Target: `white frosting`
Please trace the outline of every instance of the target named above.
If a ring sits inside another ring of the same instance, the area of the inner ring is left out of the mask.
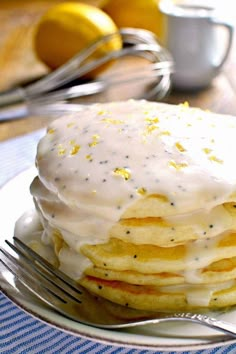
[[[231,280],[229,281],[216,284],[205,285],[205,284],[201,285],[200,287],[198,286],[186,284],[182,285],[177,285],[160,287],[159,290],[162,292],[175,293],[182,292],[186,295],[186,299],[189,305],[194,306],[206,307],[209,306],[209,303],[213,294],[223,289],[227,289],[230,288],[235,285],[235,280]]]
[[[104,219],[103,225],[116,222],[127,207],[137,199],[143,196],[142,191],[151,194],[155,193],[167,195],[173,204],[177,214],[187,213],[201,209],[208,210],[231,199],[231,195],[236,189],[236,169],[232,168],[233,156],[236,146],[235,132],[236,122],[234,117],[224,117],[181,105],[177,106],[151,102],[132,101],[91,105],[81,112],[70,114],[53,122],[48,130],[48,134],[40,141],[36,160],[39,173],[40,182],[31,190],[37,201],[43,199],[50,200],[59,207],[66,205],[78,215],[82,213],[93,218]],[[99,225],[98,233],[104,234],[106,230]],[[48,188],[44,193],[41,188]],[[58,216],[54,214],[55,221]]]
[[[53,246],[51,242],[43,242],[42,237],[44,233],[40,219],[38,214],[35,209],[31,209],[26,211],[17,221],[15,224],[14,235],[30,246],[33,250],[49,261],[53,264],[57,265],[57,259],[53,250]]]
[[[175,203],[176,213],[184,213],[202,208],[211,208],[229,199],[230,193],[235,192],[236,176],[236,169],[232,169],[233,157],[236,145],[235,133],[236,129],[236,120],[232,117],[225,117],[204,112],[198,109],[189,109],[183,105],[175,106],[158,103],[142,101],[130,101],[114,103],[93,105],[80,112],[68,115],[53,122],[48,133],[41,141],[38,148],[37,161],[40,180],[49,190],[57,195],[60,200],[70,205],[100,216],[109,215],[109,219],[116,221],[122,213],[133,200],[140,197],[138,190],[144,187],[148,194],[156,193],[168,195],[171,201]]]
[[[16,221],[14,231],[14,235],[19,238],[27,242],[27,240],[31,240],[34,233],[38,234],[38,232],[42,231],[42,226],[40,222],[39,217],[34,208],[29,210],[25,211],[23,215]]]

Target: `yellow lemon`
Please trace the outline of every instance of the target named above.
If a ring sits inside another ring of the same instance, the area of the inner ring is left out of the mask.
[[[127,27],[142,28],[153,32],[160,38],[162,38],[163,24],[162,14],[159,10],[158,4],[158,0],[107,0],[102,8],[114,21],[119,28],[123,27]]]
[[[37,26],[34,41],[34,45],[35,51],[39,59],[52,69],[56,69],[74,56],[91,43],[100,37],[118,31],[117,27],[110,16],[100,9],[94,6],[75,2],[66,2],[53,7],[43,15]],[[99,48],[94,55],[94,57],[99,56],[114,50],[118,50],[121,48],[122,44],[120,37],[116,36]]]

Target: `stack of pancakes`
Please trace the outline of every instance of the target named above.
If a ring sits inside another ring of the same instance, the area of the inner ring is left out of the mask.
[[[132,308],[155,311],[189,310],[203,308],[217,309],[236,304],[236,169],[234,165],[236,146],[236,118],[229,116],[221,116],[182,104],[177,106],[151,102],[129,100],[131,101],[92,105],[77,113],[70,114],[53,122],[49,128],[47,134],[39,143],[36,162],[39,174],[30,186],[37,212],[43,226],[42,241],[53,245],[58,261],[59,267],[90,291],[113,302]]]

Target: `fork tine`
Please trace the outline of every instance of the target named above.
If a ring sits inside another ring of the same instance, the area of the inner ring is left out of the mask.
[[[54,295],[61,298],[66,296],[75,301],[81,303],[81,299],[78,299],[78,295],[81,295],[81,291],[70,287],[68,288],[66,283],[62,282],[58,277],[57,279],[53,273],[43,268],[30,257],[8,241],[6,241],[10,248],[15,251],[15,252],[20,258],[24,263],[24,265],[22,264],[13,257],[5,252],[7,251],[2,250],[2,253],[5,253],[5,256],[10,259],[13,264],[17,262],[19,267],[25,269],[26,265],[30,272],[35,271],[40,280],[44,282],[46,286],[48,291],[53,292]]]
[[[61,272],[60,270],[55,267],[45,259],[38,254],[25,244],[18,238],[17,237],[13,237],[13,239],[18,248],[14,249],[14,247],[7,239],[6,242],[17,254],[20,250],[19,249],[23,250],[27,256],[33,263],[36,263],[36,261],[47,270],[52,273],[55,277],[59,278],[60,280],[71,288],[75,291],[80,294],[82,294],[82,290],[79,286],[73,279],[69,278],[66,274]]]
[[[18,259],[14,257],[6,251],[0,247],[1,254],[2,252],[3,257],[1,257],[0,262],[4,265],[6,269],[16,277],[20,283],[24,285],[27,289],[39,298],[51,306],[54,305],[59,305],[54,301],[59,300],[65,302],[61,297],[57,296],[54,298],[53,294],[46,288],[42,284],[35,273],[33,278],[33,275],[29,272],[27,272],[25,267],[23,268]]]
[[[10,281],[8,273],[9,271],[18,280],[20,284],[44,303],[48,305],[51,308],[60,313],[66,317],[78,322],[78,321],[87,324],[92,324],[88,320],[88,316],[84,317],[84,306],[80,306],[82,302],[78,299],[74,299],[66,292],[62,292],[55,291],[54,286],[51,286],[50,282],[43,277],[38,274],[35,270],[30,269],[28,265],[23,261],[22,263],[16,258],[9,253],[4,249],[0,246],[1,257],[0,262],[8,271],[6,274],[3,271],[2,275],[10,286],[19,291],[20,288],[14,284]],[[26,294],[23,290],[21,294]]]
[[[59,289],[49,280],[38,272],[39,265],[35,261],[35,266],[25,260],[27,255],[22,256],[18,248],[7,242],[7,243],[16,253],[16,257],[9,253],[7,250],[0,247],[0,251],[1,255],[0,262],[8,271],[7,273],[1,272],[7,283],[16,290],[25,294],[23,287],[53,309],[62,314],[66,317],[78,322],[89,325],[105,328],[110,323],[112,324],[117,323],[119,324],[124,322],[115,316],[114,317],[98,299],[97,297],[89,293],[84,289],[82,294],[83,298],[79,298],[77,299],[72,296],[63,288]],[[8,272],[14,275],[22,286],[22,290],[17,284],[10,281]]]
[[[60,299],[61,301],[66,302],[69,298],[70,302],[72,300],[76,302],[81,303],[81,301],[78,297],[73,294],[62,287],[61,284],[57,284],[54,278],[50,277],[50,273],[45,274],[41,269],[34,264],[24,255],[15,247],[12,244],[8,243],[10,246],[16,253],[19,257],[19,259],[14,257],[4,249],[0,248],[0,250],[4,256],[5,262],[3,260],[2,263],[22,282],[27,280],[27,287],[29,288],[28,284],[34,284],[36,278],[39,282],[39,283],[44,289]],[[36,291],[39,291],[38,286]],[[77,292],[75,295],[78,295]]]

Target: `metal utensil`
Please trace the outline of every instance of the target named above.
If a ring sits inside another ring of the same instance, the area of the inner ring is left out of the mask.
[[[153,33],[141,29],[125,28],[117,32],[102,37],[94,42],[65,64],[56,70],[50,73],[41,79],[24,87],[20,87],[0,93],[0,120],[15,119],[32,114],[36,111],[38,113],[39,103],[45,102],[48,105],[63,101],[64,102],[74,98],[94,94],[103,91],[112,85],[117,84],[117,78],[112,77],[63,89],[61,87],[81,77],[108,62],[128,56],[133,56],[146,58],[151,64],[136,73],[126,75],[126,81],[137,79],[137,73],[139,78],[144,78],[148,75],[155,79],[155,83],[152,88],[148,91],[145,98],[154,98],[161,99],[167,95],[171,85],[171,81],[170,77],[173,70],[173,61],[171,56],[167,50],[161,46]],[[92,57],[93,53],[117,36],[121,37],[123,45],[120,50],[112,51],[93,60]],[[124,81],[124,76],[120,83]],[[59,91],[54,91],[60,89]]]
[[[153,313],[145,311],[137,310],[114,304],[108,301],[93,295],[80,286],[74,281],[53,266],[18,239],[14,237],[14,244],[7,241],[6,242],[13,252],[8,252],[5,248],[0,248],[1,256],[0,261],[8,271],[2,274],[10,286],[14,286],[7,275],[9,271],[23,287],[21,291],[28,291],[33,295],[40,299],[43,303],[64,316],[78,322],[95,327],[109,329],[116,329],[162,323],[168,321],[185,321],[194,322],[214,329],[236,338],[236,326],[232,324],[198,313]]]

